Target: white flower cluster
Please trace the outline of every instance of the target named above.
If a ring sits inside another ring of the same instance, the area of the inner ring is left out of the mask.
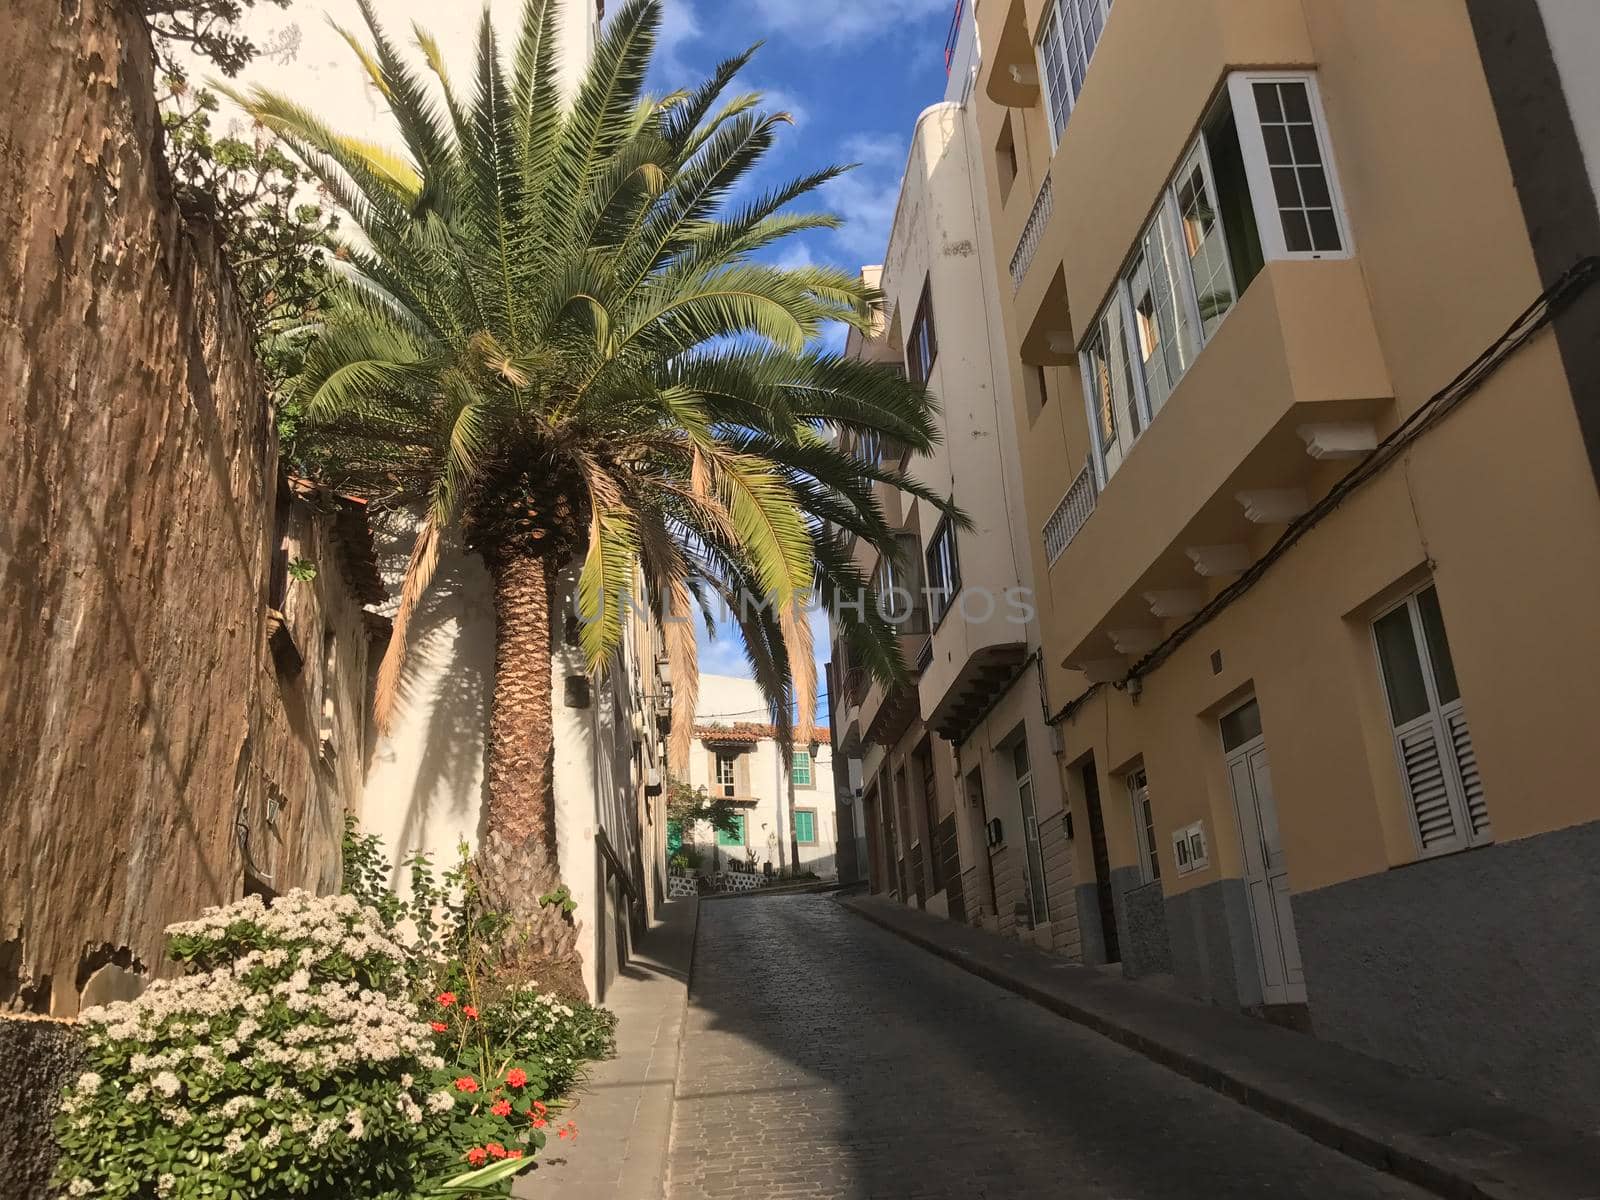
[[[349,895],[319,897],[297,888],[278,898],[269,908],[254,894],[231,905],[207,909],[197,920],[170,925],[166,932],[175,937],[190,937],[222,943],[241,922],[250,924],[270,943],[309,943],[326,956],[337,952],[357,961],[376,954],[402,964],[407,958],[407,950],[384,931],[375,914]],[[260,967],[281,967],[287,959],[279,945],[241,956],[236,962],[241,974]]]

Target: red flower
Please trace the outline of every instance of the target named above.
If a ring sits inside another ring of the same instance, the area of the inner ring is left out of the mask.
[[[471,1005],[464,1005],[461,1010],[465,1017],[469,1019],[477,1019],[479,1014],[477,1009]]]
[[[436,1033],[444,1033],[448,1031],[448,1025],[441,1022],[433,1022],[431,1025],[431,1029]]]
[[[501,1144],[492,1142],[487,1144],[485,1148],[493,1157],[500,1159],[507,1157],[507,1149]]]
[[[513,1068],[506,1074],[506,1083],[513,1088],[521,1088],[527,1083],[527,1074],[522,1068]]]
[[[480,1147],[476,1147],[467,1151],[466,1158],[469,1163],[474,1166],[481,1166],[486,1162],[488,1155],[486,1150]]]
[[[439,994],[436,998],[436,1002],[443,1007],[449,1007],[455,1004],[456,1000],[456,994],[447,991]]]
[[[514,1160],[522,1158],[524,1152],[520,1149],[513,1149],[508,1151],[506,1157]]]
[[[542,1128],[547,1125],[547,1121],[541,1117],[539,1118],[535,1118],[532,1122],[533,1127],[538,1128]]]
[[[548,1111],[547,1107],[540,1101],[534,1100],[531,1106],[531,1111],[535,1112],[541,1117],[545,1116]]]
[[[565,1139],[576,1137],[578,1131],[575,1122],[570,1121],[558,1131],[558,1137]]]
[[[455,1082],[455,1086],[458,1091],[466,1093],[476,1093],[479,1089],[477,1082],[470,1077],[460,1077]]]
[[[491,1106],[491,1112],[495,1115],[502,1118],[510,1116],[512,1111],[512,1104],[507,1100],[502,1099]]]

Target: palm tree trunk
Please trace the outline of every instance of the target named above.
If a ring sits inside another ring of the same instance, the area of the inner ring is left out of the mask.
[[[487,903],[515,919],[511,943],[540,975],[540,983],[583,995],[574,922],[559,903],[541,904],[539,899],[561,888],[556,838],[553,758],[551,572],[544,559],[508,552],[484,555],[494,582],[496,622],[495,680],[489,728],[486,828],[480,855],[480,876]]]

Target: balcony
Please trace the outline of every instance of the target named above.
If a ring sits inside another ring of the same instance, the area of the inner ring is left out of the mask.
[[[1042,364],[1068,362],[1075,326],[1088,322],[1109,291],[1226,74],[1238,66],[1314,67],[1316,61],[1301,6],[1270,0],[1116,0],[1051,164],[1051,212],[1038,232],[1030,268],[1016,289],[1014,306],[1025,361]],[[1004,74],[997,62],[990,73]]]
[[[862,727],[862,705],[868,689],[866,672],[858,667],[845,672],[844,694],[840,706],[843,720],[838,722],[840,733],[839,748],[842,753],[852,756],[861,755],[863,745]]]
[[[1347,461],[1369,451],[1393,417],[1393,392],[1358,261],[1349,259],[1314,262],[1271,261],[1255,279],[1099,495],[1094,507],[1049,569],[1056,602],[1054,645],[1069,648],[1063,661],[1096,677],[1121,678],[1121,673],[1258,555],[1257,550],[1349,466]]]
[[[1034,260],[1045,228],[1053,212],[1053,190],[1051,177],[1047,175],[1033,205],[1010,263],[1010,272],[1014,296],[1022,285]]]
[[[1035,57],[1029,32],[1025,0],[978,0],[975,13],[980,44],[984,47],[985,59],[981,71],[984,90],[991,100],[1005,107],[1022,108],[1036,104],[1040,95]]]

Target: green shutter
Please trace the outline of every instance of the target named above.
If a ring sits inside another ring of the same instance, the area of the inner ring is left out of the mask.
[[[795,835],[798,842],[810,844],[816,842],[815,815],[812,811],[797,810],[794,815],[795,821]]]
[[[741,847],[745,845],[745,816],[741,814],[734,818],[737,823],[737,830],[731,833],[718,829],[717,834],[717,844],[726,847]]]
[[[811,786],[813,781],[811,756],[809,750],[794,750],[792,757],[792,774],[793,782],[798,786]]]

